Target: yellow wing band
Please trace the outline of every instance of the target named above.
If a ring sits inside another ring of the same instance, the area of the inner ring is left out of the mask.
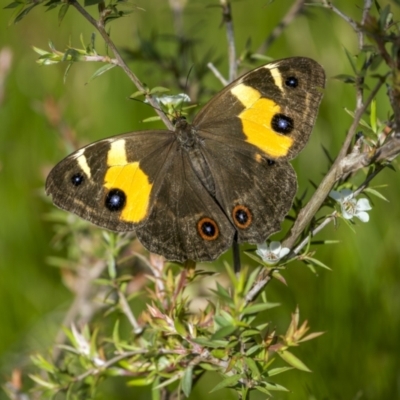
[[[126,157],[125,140],[119,140],[112,143],[107,158],[107,163],[109,167],[106,173],[104,185],[107,189],[119,189],[125,193],[126,199],[126,203],[120,215],[121,219],[127,222],[138,223],[142,221],[147,215],[150,199],[150,195],[153,185],[149,182],[148,177],[139,166],[139,162],[128,162]]]
[[[262,97],[260,92],[252,87],[240,84],[231,89],[231,93],[242,103],[245,108],[238,117],[241,119],[244,132],[247,138],[247,142],[253,144],[264,152],[272,157],[282,157],[287,155],[289,150],[293,144],[293,139],[287,136],[275,132],[271,126],[271,122],[274,115],[281,112],[280,106],[270,99]]]

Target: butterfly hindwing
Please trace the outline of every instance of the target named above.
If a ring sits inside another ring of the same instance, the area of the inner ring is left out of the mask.
[[[199,178],[187,153],[177,146],[174,152],[174,160],[163,173],[163,180],[160,185],[152,210],[143,226],[139,227],[136,231],[137,237],[144,246],[151,251],[163,255],[169,260],[184,261],[188,259],[197,260],[213,260],[229,248],[232,243],[235,231],[232,225],[216,201],[206,189]]]
[[[206,139],[204,145],[204,149],[216,187],[216,198],[238,233],[238,242],[259,243],[263,242],[272,234],[280,230],[280,225],[290,208],[297,189],[296,173],[287,161],[272,162],[264,157],[259,153],[252,152],[250,146],[235,147],[229,146],[222,142],[210,141]]]

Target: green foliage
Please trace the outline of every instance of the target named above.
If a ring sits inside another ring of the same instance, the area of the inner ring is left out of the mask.
[[[291,369],[287,367],[272,367],[278,354],[290,367],[309,372],[303,361],[287,350],[319,335],[319,333],[306,335],[308,328],[306,321],[299,328],[299,312],[294,314],[286,333],[279,335],[269,323],[267,310],[277,306],[263,296],[260,302],[245,301],[261,269],[243,269],[237,277],[228,265],[227,271],[230,281],[226,287],[218,283],[216,287],[206,294],[206,306],[202,309],[194,310],[192,306],[193,287],[202,286],[204,278],[217,277],[218,273],[211,273],[191,267],[179,269],[173,264],[164,264],[157,258],[152,266],[154,271],[160,267],[159,273],[145,278],[152,283],[141,296],[147,305],[136,318],[127,303],[137,298],[138,293],[129,293],[127,284],[133,277],[124,275],[117,277],[113,271],[109,280],[98,280],[97,284],[106,289],[109,304],[104,312],[110,321],[115,314],[116,319],[109,337],[104,330],[95,329],[92,333],[86,325],[81,332],[73,325],[71,329],[64,330],[70,344],[61,345],[62,353],[56,364],[40,355],[33,356],[32,360],[42,373],[30,375],[37,385],[36,389],[42,398],[49,398],[59,393],[66,393],[70,399],[94,398],[99,382],[117,376],[129,376],[127,386],[151,385],[156,392],[178,381],[183,394],[189,396],[193,384],[207,371],[215,371],[221,375],[221,380],[212,391],[228,387],[248,396],[253,390],[268,394],[273,391],[287,390],[270,378]],[[127,240],[106,240],[106,253],[110,254],[112,259],[118,259],[127,247]],[[133,332],[120,332],[120,312],[131,321]],[[87,256],[81,253],[80,261]]]

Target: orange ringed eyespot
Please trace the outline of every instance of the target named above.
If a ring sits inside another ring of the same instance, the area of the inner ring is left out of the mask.
[[[247,207],[243,205],[238,205],[233,208],[232,215],[234,221],[236,226],[242,229],[246,229],[247,228],[251,225],[252,221],[252,215],[248,207]]]
[[[217,239],[219,235],[219,231],[218,226],[215,221],[207,217],[203,217],[205,218],[200,219],[197,224],[197,230],[203,240],[211,241]]]

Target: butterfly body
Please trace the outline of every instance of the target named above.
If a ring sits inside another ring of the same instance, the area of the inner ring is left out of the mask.
[[[55,204],[105,228],[117,231],[135,231],[138,238],[147,249],[171,260],[213,260],[230,247],[236,235],[238,242],[261,243],[269,236],[280,229],[280,224],[289,210],[297,189],[296,175],[288,161],[298,153],[308,140],[322,95],[319,89],[324,86],[324,71],[315,61],[305,58],[291,58],[257,68],[226,87],[209,102],[194,119],[192,125],[182,118],[177,119],[174,131],[143,131],[129,133],[102,140],[77,151],[59,163],[51,172],[46,182],[46,191],[52,195]]]

